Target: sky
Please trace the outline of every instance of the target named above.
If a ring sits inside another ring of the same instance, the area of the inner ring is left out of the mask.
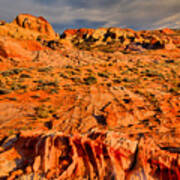
[[[18,14],[23,13],[28,13],[37,16],[42,16],[50,22],[54,28],[56,32],[62,33],[65,29],[74,28],[81,28],[85,27],[87,28],[110,27],[114,27],[131,28],[136,30],[147,29],[160,29],[165,27],[174,28],[180,28],[180,0],[0,0],[0,18],[9,22],[13,20]]]

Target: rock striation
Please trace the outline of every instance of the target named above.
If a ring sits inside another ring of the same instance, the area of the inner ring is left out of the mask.
[[[14,141],[10,139],[2,144],[2,146],[9,150],[1,153],[1,159],[0,164],[1,168],[0,173],[5,176],[8,174],[10,179],[25,179],[33,175],[35,177],[40,177],[43,179],[117,179],[154,179],[155,177],[159,179],[178,179],[180,174],[179,155],[175,154],[178,152],[178,148],[172,148],[166,149],[166,147],[158,147],[150,137],[144,137],[140,135],[133,139],[128,137],[124,134],[116,132],[94,130],[88,134],[80,135],[77,134],[72,136],[66,135],[62,133],[52,132],[47,133],[33,132],[23,132],[16,137]],[[4,162],[2,159],[6,156],[12,156],[12,152],[14,156],[7,160],[4,167]],[[151,145],[151,148],[147,148],[147,144]],[[13,164],[11,166],[5,167],[9,164]]]

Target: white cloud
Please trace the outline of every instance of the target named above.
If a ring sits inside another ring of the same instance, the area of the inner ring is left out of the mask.
[[[171,16],[167,17],[166,17],[163,19],[158,21],[153,24],[152,25],[153,28],[161,28],[159,29],[167,27],[172,28],[180,28],[180,13],[178,13]]]

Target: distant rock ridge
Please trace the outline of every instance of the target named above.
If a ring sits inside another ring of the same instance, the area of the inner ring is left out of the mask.
[[[35,40],[39,41],[43,45],[47,46],[53,49],[57,49],[63,44],[71,47],[70,43],[74,46],[80,49],[84,49],[88,50],[93,49],[101,50],[109,48],[108,52],[112,52],[116,49],[128,51],[143,51],[149,49],[172,49],[176,48],[179,43],[180,39],[176,36],[176,32],[174,30],[167,28],[159,30],[152,30],[154,31],[147,30],[139,31],[135,31],[131,29],[126,29],[115,27],[111,27],[107,28],[101,27],[97,29],[84,28],[78,29],[68,29],[64,31],[61,35],[58,35],[48,21],[42,16],[38,17],[28,14],[19,14],[11,23],[7,23],[3,21],[0,22],[0,35],[5,36],[9,36],[16,39],[22,39]]]
[[[124,29],[116,27],[112,27],[108,28],[88,29],[85,28],[81,29],[71,29],[65,30],[61,36],[60,35],[61,39],[63,39],[70,40],[74,45],[82,49],[97,48],[95,47],[104,46],[113,46],[120,47],[120,49],[131,50],[132,52],[133,48],[130,47],[140,46],[145,49],[164,49],[162,48],[172,49],[176,48],[176,44],[172,43],[175,38],[171,37],[171,35],[176,33],[172,30],[167,28],[161,30],[149,31],[135,31],[131,29]]]

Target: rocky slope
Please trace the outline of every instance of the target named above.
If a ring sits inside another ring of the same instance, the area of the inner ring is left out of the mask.
[[[179,159],[180,147],[179,135],[180,125],[180,35],[178,30],[167,29],[150,31],[134,31],[129,29],[113,28],[66,30],[62,35],[58,35],[44,18],[21,13],[12,23],[0,22],[0,179],[119,179],[180,179],[180,163]]]

